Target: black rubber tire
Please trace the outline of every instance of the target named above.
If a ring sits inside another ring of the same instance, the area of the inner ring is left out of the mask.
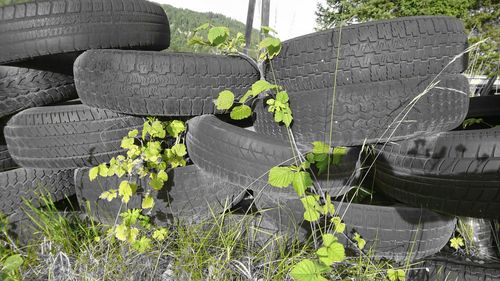
[[[272,60],[273,75],[271,67],[267,67],[266,79],[272,81],[277,80],[278,84],[283,86],[290,93],[294,93],[333,87],[334,75],[338,73],[336,81],[339,86],[378,82],[403,78],[412,78],[440,73],[444,69],[444,73],[461,73],[467,68],[468,60],[466,55],[459,58],[448,67],[443,69],[457,55],[465,51],[467,47],[467,35],[464,31],[464,24],[458,19],[453,17],[439,16],[422,16],[401,18],[350,25],[345,27],[318,32],[291,39],[283,42],[280,54]],[[338,50],[339,34],[341,38],[340,50]]]
[[[422,137],[396,143],[388,143],[382,150],[382,145],[377,146],[376,151],[381,153],[376,162],[375,185],[388,195],[400,201],[414,206],[427,208],[461,216],[485,218],[500,218],[500,150],[498,145],[500,138],[500,128],[479,130],[446,132],[426,137]]]
[[[332,131],[330,127],[331,122],[333,89],[323,89],[289,93],[291,107],[294,119],[291,127],[294,133],[295,139],[298,143],[305,144],[320,140],[328,143],[331,130],[333,146],[345,146],[362,145],[366,138],[366,143],[401,140],[427,133],[447,131],[455,128],[461,124],[466,115],[468,107],[468,79],[461,74],[452,75],[430,76],[387,81],[355,84],[337,87],[335,96],[333,122]],[[263,102],[258,102],[256,106],[256,118],[254,126],[258,133],[287,140],[288,136],[284,127],[276,124],[271,113],[267,112]],[[435,88],[423,95],[409,112],[403,122],[394,122],[402,119],[411,101],[422,93],[434,80],[440,83],[436,86],[443,88]]]
[[[455,281],[493,281],[500,280],[500,264],[497,262],[476,262],[468,261],[463,258],[446,254],[438,254],[438,255],[427,258],[421,263],[415,264],[416,269],[412,269],[407,272],[407,281],[440,281],[444,280]]]
[[[475,118],[484,117],[500,117],[500,95],[495,95],[491,96],[479,96],[470,98],[469,108],[468,112],[467,117]]]
[[[143,122],[142,118],[121,115],[107,110],[98,109],[79,104],[51,106],[32,108],[21,112],[12,117],[4,129],[4,133],[9,151],[15,162],[24,167],[51,169],[66,169],[93,166],[107,161],[125,151],[120,147],[121,140],[130,130],[142,128]]]
[[[130,49],[161,50],[169,47],[170,37],[170,32],[168,19],[163,9],[159,5],[143,0],[44,0],[39,1],[0,7],[0,48],[2,52],[0,56],[0,64],[11,63],[39,58],[43,59],[49,56],[53,59],[54,65],[44,65],[49,68],[56,65],[64,67],[69,66],[69,71],[78,53],[90,49],[101,48],[118,49],[123,48]],[[33,65],[43,65],[34,61]]]
[[[0,66],[0,118],[7,116],[28,108],[56,103],[78,98],[74,85],[73,77],[67,75],[30,69],[13,67]]]
[[[35,193],[50,195],[53,202],[58,201],[75,194],[73,174],[73,170],[51,170],[31,169],[20,168],[0,173],[0,211],[4,214],[11,214],[15,212],[20,211],[20,207],[24,205],[22,198],[26,199],[35,207],[39,207],[43,205],[43,201],[40,201],[40,197]]]
[[[232,91],[237,96],[243,95],[259,77],[258,69],[241,57],[202,54],[146,52],[113,50],[92,50],[84,53],[76,61],[74,66],[75,82],[81,101],[90,106],[108,109],[127,114],[154,116],[191,116],[216,112],[214,101],[220,92],[227,89]]]
[[[456,222],[455,218],[438,214],[429,210],[402,206],[381,206],[333,202],[337,213],[346,225],[345,233],[351,240],[355,233],[359,233],[366,242],[364,252],[372,251],[370,256],[374,258],[385,258],[400,262],[419,259],[432,255],[440,251],[447,243],[454,232]],[[300,201],[297,197],[293,199],[278,198],[272,203],[266,204],[264,209],[258,202],[257,207],[269,218],[280,224],[288,227],[301,225],[303,229],[309,225],[303,219],[304,209]],[[343,236],[339,234],[338,239],[348,248],[352,249],[356,247]]]
[[[9,150],[8,152],[7,146],[3,145],[0,145],[0,172],[1,172],[13,169],[18,167],[10,155]]]
[[[155,200],[155,205],[152,211],[152,217],[160,224],[164,224],[174,218],[181,219],[185,221],[198,221],[220,213],[242,199],[246,190],[233,184],[221,180],[214,176],[202,171],[195,164],[190,166],[175,168],[169,174],[169,179],[160,192],[153,193]],[[93,181],[89,181],[88,169],[78,169],[75,173],[75,184],[79,203],[83,209],[87,209],[86,202],[90,202],[90,215],[102,222],[113,223],[120,209],[121,201],[118,197],[110,202],[99,198],[101,193],[110,189],[117,189],[120,182],[125,179],[116,176],[105,178],[99,177]],[[141,208],[142,188],[138,188],[138,196],[133,196],[127,206],[129,209],[136,208]],[[146,187],[148,183],[145,179],[140,181],[140,186]],[[123,204],[122,212],[127,208]]]
[[[186,142],[190,159],[202,169],[232,183],[245,187],[253,188],[255,200],[259,201],[263,196],[280,197],[294,196],[295,192],[292,188],[276,188],[267,186],[267,173],[273,166],[292,164],[294,157],[290,145],[282,141],[262,136],[256,133],[224,122],[211,115],[196,117],[188,121],[188,130]],[[360,148],[348,148],[347,154],[338,166],[331,166],[328,187],[326,173],[318,177],[318,181],[323,190],[334,196],[346,193],[357,177],[357,166]],[[266,187],[265,191],[261,190]]]

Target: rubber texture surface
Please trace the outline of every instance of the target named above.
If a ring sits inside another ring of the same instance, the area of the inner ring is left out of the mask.
[[[79,96],[85,104],[96,107],[108,109],[127,114],[154,116],[191,116],[216,112],[214,101],[222,90],[230,90],[237,96],[242,96],[259,78],[259,70],[246,60],[240,57],[202,54],[108,50],[92,50],[84,53],[76,61],[74,67],[75,81]]]
[[[468,80],[462,74],[453,75],[429,76],[377,82],[361,83],[343,86],[338,86],[335,90],[335,99],[333,103],[333,88],[310,90],[299,92],[289,92],[290,104],[294,119],[291,127],[297,142],[303,144],[308,144],[314,141],[324,141],[328,143],[332,131],[332,142],[334,146],[345,146],[362,145],[366,138],[366,143],[401,140],[427,133],[447,131],[455,128],[461,124],[465,117],[468,109]],[[264,135],[277,137],[288,141],[288,136],[284,127],[275,123],[272,115],[264,106],[264,102],[258,101],[255,109],[256,118],[254,126],[257,132]],[[420,96],[430,85],[437,82],[437,86]],[[414,106],[409,106],[415,98]],[[332,108],[334,109],[332,122]]]
[[[44,0],[32,2],[2,7],[0,9],[0,48],[2,52],[0,56],[0,63],[11,63],[35,58],[60,54],[67,54],[84,51],[88,49],[113,48],[118,49],[122,48],[152,50],[161,50],[169,47],[170,33],[168,19],[163,10],[159,5],[147,1],[139,0]],[[65,57],[55,57],[54,62]]]
[[[314,33],[288,40],[283,42],[280,54],[272,60],[272,68],[268,64],[266,76],[267,80],[274,82],[274,78],[290,93],[329,88],[333,87],[334,76],[337,72],[337,86],[351,85],[424,76],[440,73],[444,69],[443,73],[461,73],[466,69],[468,62],[467,56],[462,56],[455,60],[449,67],[444,68],[456,56],[465,51],[467,47],[467,36],[462,22],[456,18],[443,16],[425,16],[421,17],[410,17],[356,24]]]
[[[474,97],[470,98],[470,102],[467,117],[500,117],[500,95],[496,95],[492,96],[482,96]]]
[[[38,106],[42,106],[78,98],[74,85],[73,77],[67,75],[37,70],[23,68],[0,66],[0,117],[4,117],[25,109]]]
[[[12,169],[18,167],[10,155],[9,150],[8,152],[7,146],[3,145],[0,145],[0,172],[1,172]]]
[[[0,173],[0,211],[5,214],[11,214],[15,212],[20,211],[20,207],[24,205],[22,198],[24,198],[28,201],[35,207],[39,207],[43,205],[43,201],[40,200],[40,196],[35,193],[50,195],[54,203],[55,202],[75,194],[73,175],[73,170],[52,170],[30,169],[20,168]]]
[[[106,110],[98,109],[79,104],[68,105],[51,106],[32,108],[21,112],[12,117],[4,129],[4,133],[9,151],[13,159],[20,165],[24,167],[52,169],[66,169],[91,166],[107,161],[125,151],[120,146],[121,140],[130,130],[142,128],[143,118],[122,115]]]
[[[155,205],[152,211],[153,218],[160,224],[164,224],[174,218],[190,221],[198,221],[223,211],[242,199],[245,193],[245,189],[221,180],[214,176],[202,171],[194,165],[176,168],[169,173],[169,179],[161,191],[152,193],[155,199]],[[106,178],[100,177],[91,182],[89,178],[88,169],[78,169],[75,173],[75,184],[80,205],[85,209],[86,201],[90,201],[90,214],[102,222],[113,222],[119,212],[121,201],[118,197],[110,202],[99,198],[101,193],[110,189],[117,189],[121,181],[125,179],[114,176]],[[136,208],[141,208],[141,199],[144,193],[144,189],[148,187],[148,183],[146,179],[139,181],[137,196],[133,196],[127,206],[129,209]],[[124,204],[121,208],[126,208]]]
[[[396,143],[388,143],[384,148],[381,144],[375,149],[381,153],[376,162],[375,185],[388,195],[402,202],[415,206],[427,208],[461,216],[485,218],[500,218],[500,148],[498,144],[500,139],[500,128],[479,130],[446,132],[424,137],[416,138]]]
[[[224,122],[211,115],[196,117],[188,121],[188,130],[186,142],[190,159],[202,169],[232,183],[251,188],[254,192],[255,201],[259,201],[263,196],[280,197],[286,197],[295,196],[295,191],[291,188],[276,188],[267,186],[267,173],[272,167],[282,165],[293,164],[294,157],[290,145],[282,141],[262,136],[256,133]],[[330,174],[327,186],[327,178],[326,173],[318,177],[318,182],[323,190],[334,196],[346,193],[357,178],[357,166],[360,148],[349,148],[347,154],[339,165],[330,167]]]
[[[422,263],[418,263],[415,267],[422,268],[408,271],[407,278],[408,281],[439,281],[443,280],[456,281],[493,281],[500,280],[500,265],[496,262],[481,262],[483,263],[469,261],[459,257],[448,254],[438,254],[438,255],[427,258]]]

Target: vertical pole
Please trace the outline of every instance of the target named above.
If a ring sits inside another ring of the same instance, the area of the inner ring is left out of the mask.
[[[251,44],[251,40],[253,27],[253,23],[255,7],[255,0],[249,0],[248,8],[246,25],[245,36],[245,42],[246,42],[244,51],[247,55]]]
[[[261,26],[269,26],[270,10],[270,0],[262,0],[262,4],[261,21]],[[264,34],[261,33],[260,36],[261,41],[264,37]]]

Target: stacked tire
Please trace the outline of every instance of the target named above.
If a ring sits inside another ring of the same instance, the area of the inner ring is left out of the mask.
[[[119,184],[117,176],[89,181],[89,168],[124,153],[119,142],[130,130],[140,129],[145,116],[188,119],[186,139],[190,165],[172,170],[152,212],[157,223],[164,223],[176,218],[198,220],[224,210],[250,192],[257,208],[275,231],[290,232],[305,240],[311,231],[303,220],[303,207],[292,188],[275,189],[267,185],[267,174],[272,167],[291,164],[300,160],[297,155],[310,150],[312,141],[323,141],[331,145],[347,147],[347,153],[339,165],[332,166],[326,175],[317,176],[316,183],[336,200],[336,210],[347,226],[343,242],[350,247],[353,233],[361,234],[374,257],[401,261],[421,259],[439,252],[447,243],[455,229],[457,209],[474,207],[475,215],[492,218],[499,214],[494,179],[495,161],[479,162],[480,158],[461,153],[459,159],[448,148],[436,164],[425,159],[442,146],[437,139],[446,139],[445,143],[455,143],[472,137],[460,132],[448,132],[463,123],[469,107],[467,79],[461,74],[467,66],[467,37],[461,22],[451,17],[412,17],[360,24],[323,31],[285,41],[281,53],[265,68],[266,79],[283,86],[289,95],[294,120],[291,126],[297,150],[292,150],[287,130],[274,122],[263,98],[255,104],[254,129],[242,128],[226,121],[212,103],[221,91],[229,89],[237,96],[243,95],[260,77],[259,69],[245,59],[233,56],[163,52],[157,52],[169,46],[168,19],[160,7],[142,0],[78,1],[46,0],[0,8],[0,47],[6,50],[0,57],[0,63],[30,68],[0,67],[0,90],[6,93],[4,116],[9,119],[3,130],[7,147],[0,151],[2,167],[23,166],[18,170],[32,177],[47,178],[46,182],[57,182],[58,178],[71,179],[71,187],[60,193],[67,195],[76,193],[81,205],[91,204],[90,216],[111,223],[122,204],[99,199],[101,192]],[[364,179],[362,145],[375,144],[378,152],[375,177],[381,188],[404,203],[384,206],[344,203],[341,198]],[[456,183],[461,207],[453,209],[456,198],[449,198],[449,203],[420,202],[418,198],[449,193],[435,189],[431,195],[413,195],[436,186],[439,181]],[[440,176],[447,158],[467,161],[463,169],[454,169],[460,176],[460,182]],[[499,137],[494,129],[483,135],[487,144],[465,149],[480,151],[489,158],[498,156],[493,144]],[[477,188],[463,181],[481,181],[480,177],[469,179],[468,174],[478,169],[491,176]],[[414,151],[411,143],[423,138],[425,146]],[[41,18],[48,23],[32,30],[30,25]],[[0,180],[7,179],[18,169],[1,173]],[[139,197],[128,203],[130,208],[141,205]],[[5,192],[1,200],[19,195]],[[479,208],[476,199],[490,202]],[[405,174],[414,181],[407,186],[401,183],[407,181]],[[26,193],[33,192],[30,185],[25,187]],[[67,101],[74,98],[76,93],[81,101]],[[112,20],[119,13],[119,21]],[[16,209],[6,205],[5,210]],[[25,180],[30,184],[37,180]]]

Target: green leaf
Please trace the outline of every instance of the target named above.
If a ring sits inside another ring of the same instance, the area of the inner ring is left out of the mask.
[[[173,137],[176,138],[182,133],[184,132],[186,128],[184,122],[183,122],[179,120],[173,120],[168,124],[166,129],[167,129],[168,134]]]
[[[475,124],[480,124],[484,121],[483,120],[482,118],[469,118],[464,120],[462,125],[464,129]]]
[[[316,154],[326,154],[330,153],[331,149],[331,147],[327,144],[323,142],[317,141],[316,141],[312,143],[313,145],[313,153]]]
[[[98,165],[99,175],[102,177],[107,177],[108,175],[109,170],[106,164],[104,163],[102,163]]]
[[[118,240],[122,241],[126,241],[128,237],[128,227],[125,225],[121,224],[117,226],[115,230],[115,236]]]
[[[269,58],[270,59],[274,58],[277,54],[278,55],[281,50],[281,42],[278,38],[268,37],[262,40],[259,44],[259,49],[265,49],[266,52]]]
[[[229,29],[226,27],[218,26],[220,27],[214,27],[209,30],[208,35],[208,39],[212,46],[217,46],[225,42],[227,39],[229,35]]]
[[[240,105],[233,108],[230,114],[230,117],[234,120],[241,120],[250,117],[252,113],[252,111],[250,107],[246,105]]]
[[[143,236],[139,240],[135,241],[134,241],[132,245],[135,250],[141,253],[143,253],[150,249],[151,247],[151,239],[148,238]]]
[[[331,201],[331,198],[327,193],[325,197],[326,198],[325,203],[323,206],[322,214],[323,213],[325,215],[329,214],[334,216],[335,210],[334,206]]]
[[[456,250],[464,246],[464,240],[460,237],[454,237],[450,239],[450,246]]]
[[[276,187],[282,188],[287,187],[293,182],[294,178],[294,172],[288,167],[274,167],[270,169],[268,178],[268,182],[271,186]]]
[[[329,266],[336,262],[344,261],[345,257],[345,250],[343,244],[339,243],[336,237],[332,234],[327,233],[322,236],[323,240],[323,245],[316,253],[321,261],[326,265]]]
[[[281,92],[278,92],[276,96],[276,100],[284,104],[288,103],[289,99],[289,97],[287,93],[288,92],[283,91],[279,91]]]
[[[167,235],[168,234],[167,229],[162,227],[154,231],[152,235],[153,239],[160,241],[166,240],[165,239]]]
[[[216,101],[216,106],[218,110],[226,110],[232,107],[234,102],[234,95],[231,91],[225,90],[221,92],[220,92],[218,97]]]
[[[149,182],[149,185],[155,190],[160,190],[162,189],[164,185],[164,181],[160,179],[155,177],[156,178],[152,178]]]
[[[127,149],[134,145],[135,140],[134,138],[124,137],[121,142],[121,145],[120,146],[125,149]]]
[[[149,132],[150,136],[154,138],[161,138],[161,139],[165,138],[166,134],[166,132],[161,121],[156,120],[152,122],[150,131]]]
[[[337,233],[343,233],[345,231],[345,227],[346,227],[345,223],[342,223],[342,221],[340,217],[336,216],[334,217],[332,217],[331,221],[334,225],[334,231]]]
[[[353,238],[357,243],[358,244],[358,248],[361,250],[365,247],[366,243],[366,241],[362,238],[361,237],[359,233],[355,233],[354,237]]]
[[[317,195],[309,195],[300,199],[303,205],[305,210],[304,215],[304,219],[307,221],[312,222],[317,221],[320,217],[321,215],[320,210],[322,210],[321,206],[319,204],[319,196]]]
[[[149,209],[154,207],[154,200],[152,196],[148,195],[144,197],[142,203],[142,209]]]
[[[99,171],[99,167],[97,166],[98,167],[94,167],[89,170],[89,177],[90,181],[92,181],[96,179],[98,175]]]
[[[293,267],[290,273],[291,277],[296,281],[328,281],[321,274],[328,272],[332,269],[331,268],[322,264],[315,263],[309,259],[304,259],[297,264]]]
[[[99,197],[100,199],[107,200],[109,202],[110,202],[115,198],[117,198],[117,191],[114,189],[110,189],[112,190],[104,191]]]
[[[128,132],[128,137],[131,138],[135,138],[138,134],[138,130],[136,129]]]
[[[168,179],[168,175],[166,171],[162,170],[160,170],[157,175],[157,178],[163,181],[167,181]]]
[[[185,144],[180,143],[173,145],[171,149],[174,154],[180,157],[185,156],[187,154],[187,150]]]
[[[306,189],[313,185],[313,182],[309,173],[307,172],[302,171],[294,173],[293,183],[292,181],[292,183],[293,187],[299,196],[300,197],[304,196],[305,194]]]
[[[265,80],[258,80],[251,86],[251,90],[254,96],[258,95],[263,92],[269,90],[277,88],[277,86],[272,84],[271,84]]]
[[[335,165],[339,165],[344,156],[347,154],[347,148],[345,147],[334,147],[333,151],[332,164]]]
[[[392,269],[388,269],[387,271],[388,277],[390,281],[405,281],[406,279],[405,272],[401,269],[396,269],[398,270]]]
[[[6,258],[4,262],[3,261],[3,266],[2,271],[5,272],[11,272],[18,269],[23,263],[24,261],[20,254],[15,254]]]
[[[286,127],[290,127],[290,125],[293,119],[292,115],[290,110],[286,110],[288,111],[283,112],[282,122],[284,123]]]
[[[271,32],[275,34],[277,33],[274,29],[268,26],[261,26],[261,33],[268,34]]]
[[[125,180],[121,182],[119,186],[118,193],[122,198],[122,200],[124,203],[128,203],[130,199],[130,198],[133,194],[135,188],[135,184],[131,184],[131,183]]]

